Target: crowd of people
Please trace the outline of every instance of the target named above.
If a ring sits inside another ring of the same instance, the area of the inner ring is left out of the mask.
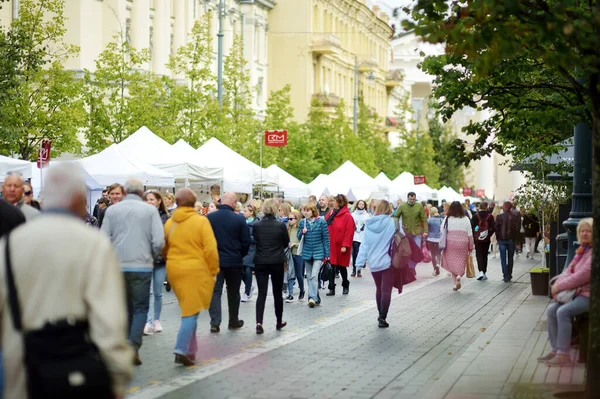
[[[311,197],[296,209],[288,202],[277,199],[255,200],[243,205],[235,192],[222,192],[217,184],[210,188],[212,201],[200,204],[194,191],[185,187],[172,194],[148,189],[137,179],[109,186],[88,214],[84,174],[76,165],[55,165],[47,173],[40,213],[31,188],[17,173],[5,177],[0,205],[0,234],[5,237],[0,245],[0,277],[4,281],[14,275],[15,287],[29,295],[15,296],[0,283],[0,307],[2,311],[6,398],[20,398],[33,388],[27,383],[32,367],[23,363],[23,352],[33,350],[21,341],[13,309],[15,301],[20,303],[23,330],[47,333],[47,320],[77,320],[66,327],[79,325],[103,360],[110,377],[112,393],[120,398],[132,374],[132,366],[143,364],[139,353],[144,337],[162,332],[161,318],[163,285],[168,283],[176,295],[181,311],[181,322],[174,350],[175,364],[195,365],[198,346],[196,339],[198,314],[205,309],[210,313],[210,333],[219,334],[222,321],[221,300],[225,284],[228,305],[227,328],[234,331],[245,326],[239,316],[240,303],[251,301],[256,290],[255,327],[257,335],[265,333],[264,314],[270,279],[276,317],[275,330],[281,330],[288,324],[284,319],[284,302],[305,301],[309,309],[324,305],[320,293],[327,283],[326,296],[336,296],[339,279],[343,295],[350,295],[351,278],[362,278],[362,269],[368,267],[375,284],[379,328],[389,328],[388,316],[393,288],[402,288],[394,263],[398,236],[401,241],[403,270],[411,274],[404,284],[415,280],[417,263],[431,260],[434,276],[439,276],[443,267],[452,277],[454,291],[460,291],[471,254],[474,250],[481,282],[487,280],[487,256],[499,250],[504,282],[511,282],[515,251],[527,249],[527,257],[534,260],[540,227],[535,214],[515,211],[509,201],[500,206],[483,202],[478,205],[442,202],[439,207],[417,201],[414,192],[394,205],[385,200],[359,200],[350,205],[346,195]],[[578,255],[551,289],[554,295],[576,288],[573,301],[549,308],[552,351],[542,359],[550,364],[563,364],[571,327],[565,320],[589,308],[589,270],[592,222],[587,220],[578,230],[582,242]],[[47,285],[49,276],[65,283],[61,285]]]

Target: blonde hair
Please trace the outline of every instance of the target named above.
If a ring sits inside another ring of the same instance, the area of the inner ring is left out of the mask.
[[[580,241],[580,232],[583,227],[586,226],[590,227],[591,230],[592,228],[592,235],[593,233],[593,218],[583,218],[585,219],[581,219],[578,224],[576,230],[577,236],[577,240]]]
[[[262,207],[262,211],[265,217],[270,215],[276,217],[278,212],[278,206],[276,200],[275,200],[271,198],[265,201]]]
[[[287,203],[284,202],[279,205],[278,210],[283,210],[285,214],[285,216],[289,216],[292,211],[292,210],[291,206]]]
[[[243,208],[242,204],[238,201],[237,203],[236,201],[235,212],[241,212]]]
[[[290,216],[294,216],[296,219],[296,227],[300,227],[299,226],[300,221],[303,217],[299,211],[295,210],[293,210],[290,215]],[[291,232],[292,226],[288,222],[287,231],[288,229],[288,233]]]
[[[302,211],[306,210],[312,212],[313,217],[318,217],[319,215],[319,213],[315,204],[313,203],[309,203],[302,205],[300,209]]]
[[[439,216],[439,212],[437,208],[432,206],[430,210],[430,216]]]
[[[374,214],[377,215],[385,214],[387,215],[391,215],[393,210],[393,206],[386,200],[380,200],[377,204]]]

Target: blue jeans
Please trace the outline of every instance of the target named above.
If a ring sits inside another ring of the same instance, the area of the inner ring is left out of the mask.
[[[318,277],[320,269],[322,265],[322,260],[311,259],[313,260],[305,260],[304,262],[306,270],[308,283],[308,300],[312,299],[317,302],[320,301],[318,289]]]
[[[186,356],[195,355],[198,349],[196,336],[198,313],[194,315],[181,318],[181,325],[178,334],[174,353]]]
[[[515,245],[513,240],[498,240],[501,264],[504,278],[504,281],[509,281],[512,279],[513,265],[514,259]]]
[[[151,283],[152,271],[146,272],[124,272],[126,287],[128,313],[129,341],[132,345],[137,352],[142,346],[142,341],[143,331],[149,309],[150,289]]]
[[[244,266],[244,274],[243,279],[245,286],[245,294],[249,296],[251,292],[252,282],[252,274],[253,268],[249,266]]]
[[[548,308],[547,312],[548,320],[548,330],[550,343],[553,351],[555,351],[559,354],[569,354],[571,342],[572,324],[572,318],[578,315],[588,312],[590,303],[589,298],[582,296],[576,296],[571,302],[564,304],[556,302],[551,304]]]
[[[151,293],[154,297],[154,301],[149,301],[149,309],[147,318],[147,322],[151,323],[155,320],[160,320],[162,308],[163,284],[166,277],[166,264],[156,264],[153,270],[152,275],[152,289]]]
[[[297,255],[293,255],[294,264],[294,268],[296,279],[290,279],[287,281],[288,287],[288,295],[293,295],[293,290],[294,284],[297,279],[299,287],[301,292],[304,291],[304,262],[301,256]]]

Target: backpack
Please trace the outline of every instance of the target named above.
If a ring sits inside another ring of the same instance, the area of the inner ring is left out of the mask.
[[[490,239],[489,232],[490,228],[488,223],[489,219],[492,215],[488,213],[486,218],[482,221],[480,215],[477,215],[479,220],[478,225],[478,230],[474,232],[474,237],[476,241],[486,241]]]

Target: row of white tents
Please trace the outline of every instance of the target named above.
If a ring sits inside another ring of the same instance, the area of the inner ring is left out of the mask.
[[[100,153],[74,161],[79,163],[88,175],[88,187],[92,192],[114,183],[123,183],[130,178],[139,178],[146,186],[172,188],[180,186],[221,184],[223,190],[251,194],[254,186],[260,186],[266,191],[281,191],[286,198],[297,201],[310,195],[335,194],[346,194],[351,201],[370,198],[405,199],[408,192],[415,191],[419,200],[463,200],[462,196],[451,188],[445,187],[437,191],[424,184],[415,185],[413,175],[405,171],[392,181],[382,172],[374,179],[348,160],[329,175],[321,174],[309,184],[302,182],[276,165],[262,168],[234,151],[215,138],[210,139],[197,150],[182,139],[171,145],[153,133],[144,126],[121,143],[111,145]],[[0,172],[3,177],[10,171],[17,171],[27,178],[32,178],[33,189],[38,191],[41,184],[40,172],[35,163],[0,156]]]

